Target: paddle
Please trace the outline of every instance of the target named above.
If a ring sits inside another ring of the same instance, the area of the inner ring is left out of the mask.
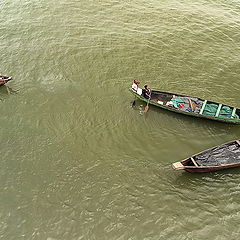
[[[148,112],[149,108],[149,102],[151,98],[151,93],[152,93],[150,89],[150,93],[149,98],[147,104],[145,108],[145,113]]]
[[[136,103],[136,101],[134,100],[131,105],[133,107],[135,107]]]
[[[10,95],[10,91],[7,85],[6,87],[8,94],[9,95]]]

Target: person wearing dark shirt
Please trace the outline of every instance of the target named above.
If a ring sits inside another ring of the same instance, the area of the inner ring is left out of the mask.
[[[150,87],[149,89],[147,85],[145,85],[143,91],[142,89],[142,94],[144,98],[149,99],[150,99],[151,91]]]

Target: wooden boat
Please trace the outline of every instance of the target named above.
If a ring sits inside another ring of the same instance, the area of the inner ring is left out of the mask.
[[[192,157],[186,159],[179,162],[173,163],[172,166],[175,170],[184,170],[188,172],[195,173],[199,173],[215,171],[224,169],[229,168],[237,167],[240,166],[240,140],[235,140],[212,148],[192,156]]]
[[[148,103],[167,110],[174,112],[196,117],[204,118],[214,120],[230,123],[240,124],[240,109],[235,107],[220,103],[203,99],[197,97],[193,97],[180,94],[173,93],[156,90],[151,90],[151,96],[150,100],[143,97],[141,89],[139,88],[140,91],[136,91],[130,88],[130,92],[136,97]]]
[[[9,81],[12,80],[12,77],[4,76],[5,75],[0,75],[0,86],[1,86],[5,84]]]

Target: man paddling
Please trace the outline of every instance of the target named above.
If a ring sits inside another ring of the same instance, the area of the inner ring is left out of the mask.
[[[147,104],[145,108],[145,112],[147,112],[149,108],[149,102],[151,98],[151,89],[147,87],[149,86],[145,85],[143,91],[142,89],[142,94],[144,98],[148,99],[148,100]]]
[[[142,88],[142,93],[143,97],[150,100],[151,96],[151,89],[147,87],[149,86],[145,85],[144,88],[143,90]]]

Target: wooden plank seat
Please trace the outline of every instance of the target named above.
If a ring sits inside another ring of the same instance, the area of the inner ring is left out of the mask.
[[[222,104],[219,104],[217,111],[215,116],[218,117],[222,106]]]
[[[190,158],[192,162],[193,162],[196,167],[198,167],[199,166],[193,158],[192,157]]]
[[[207,100],[205,100],[203,104],[199,113],[199,114],[203,114],[204,109],[207,103]]]
[[[236,108],[234,107],[231,115],[231,119],[232,117],[233,119],[236,112]]]

